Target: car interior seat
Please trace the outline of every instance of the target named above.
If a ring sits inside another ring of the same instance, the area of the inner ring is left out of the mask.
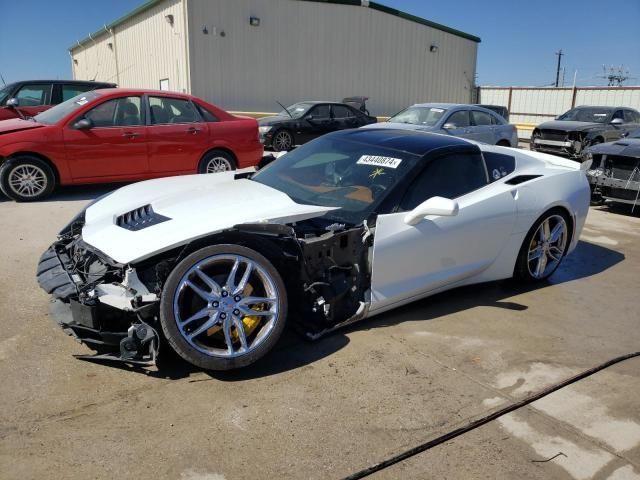
[[[140,113],[138,108],[133,102],[127,101],[120,106],[118,114],[118,124],[126,126],[133,125],[141,125],[140,117]]]

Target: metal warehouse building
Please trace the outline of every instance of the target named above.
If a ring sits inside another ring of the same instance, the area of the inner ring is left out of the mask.
[[[425,101],[466,103],[472,101],[476,68],[478,37],[366,0],[152,0],[79,42],[69,49],[74,79],[114,81],[123,87],[165,89],[191,93],[229,110],[274,112],[279,109],[276,100],[286,105],[301,100],[338,100],[347,96],[362,95],[370,97],[368,107],[373,114],[383,115],[394,113],[409,104]]]

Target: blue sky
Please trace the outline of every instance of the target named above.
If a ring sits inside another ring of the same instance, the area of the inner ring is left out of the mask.
[[[602,85],[602,65],[624,65],[634,78],[626,84],[640,84],[640,0],[538,0],[532,1],[494,0],[378,0],[384,4],[482,37],[479,49],[477,74],[479,85],[546,85],[555,79],[556,57],[553,53],[561,48],[567,55],[562,59],[566,69],[565,82],[570,85],[576,70],[579,85]],[[51,78],[70,78],[71,72],[67,49],[73,42],[84,37],[143,3],[143,0],[111,0],[104,2],[73,0],[0,0],[2,23],[0,30],[0,73],[7,82],[22,79]]]

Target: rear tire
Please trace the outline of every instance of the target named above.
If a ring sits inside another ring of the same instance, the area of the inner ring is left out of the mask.
[[[266,258],[257,252],[244,246],[227,244],[205,247],[188,256],[171,272],[163,289],[160,307],[160,322],[167,341],[176,353],[189,363],[208,370],[229,370],[246,366],[255,362],[272,349],[280,338],[287,319],[287,293],[281,275]]]
[[[48,163],[39,158],[27,155],[22,155],[6,161],[0,166],[0,190],[8,197],[19,202],[28,202],[40,200],[50,195],[53,191],[55,187],[56,181],[55,173]]]
[[[537,282],[546,280],[556,271],[566,254],[571,241],[571,233],[570,229],[571,221],[569,216],[564,210],[556,208],[548,211],[537,220],[526,235],[517,258],[514,277],[525,282]]]
[[[216,173],[235,170],[237,166],[235,159],[230,153],[223,150],[213,150],[205,155],[200,162],[198,169],[198,173],[202,174],[211,173]]]

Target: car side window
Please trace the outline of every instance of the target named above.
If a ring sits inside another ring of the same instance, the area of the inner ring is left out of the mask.
[[[88,85],[82,85],[64,84],[61,86],[62,96],[62,101],[68,100],[80,94],[93,89],[93,87]]]
[[[515,157],[499,153],[485,151],[483,154],[489,177],[489,181],[492,182],[499,180],[515,171]]]
[[[310,115],[317,119],[329,119],[330,117],[330,105],[317,105],[311,109],[309,113],[309,115]]]
[[[406,191],[405,195],[400,203],[400,209],[404,211],[412,210],[427,199],[437,196],[452,199],[459,197],[485,186],[488,182],[484,161],[481,153],[456,153],[439,157],[431,160]]]
[[[457,128],[466,127],[470,126],[469,115],[469,110],[462,110],[452,113],[445,122],[445,124],[453,124]]]
[[[611,120],[616,119],[620,119],[624,120],[624,115],[622,110],[616,110],[613,115]]]
[[[624,113],[624,121],[627,123],[640,123],[640,114],[634,111],[630,110],[625,110]]]
[[[92,122],[94,127],[101,128],[144,125],[144,117],[141,106],[141,97],[124,97],[106,101],[95,107],[83,116]]]
[[[492,115],[487,113],[475,110],[471,110],[471,116],[472,124],[475,126],[488,126],[492,124]]]
[[[156,97],[150,96],[149,101],[151,116],[151,124],[157,125],[160,124],[169,124],[192,123],[202,121],[199,114],[191,101],[183,99],[168,97]]]
[[[205,122],[218,122],[219,120],[214,114],[202,106],[196,103],[194,103],[198,111]]]
[[[342,105],[333,105],[333,116],[338,119],[345,118],[353,117],[355,116],[351,110],[347,107]]]
[[[19,105],[25,107],[32,106],[47,105],[50,103],[52,86],[51,84],[24,84],[19,90],[15,96],[19,100]]]

